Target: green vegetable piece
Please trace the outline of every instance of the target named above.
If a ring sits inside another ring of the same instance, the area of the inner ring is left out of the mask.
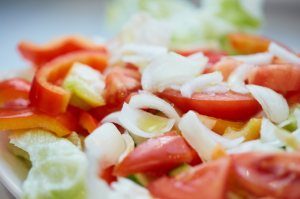
[[[181,165],[177,167],[169,172],[169,176],[172,177],[178,174],[182,173],[191,169],[193,167],[189,165],[184,163],[184,164]]]

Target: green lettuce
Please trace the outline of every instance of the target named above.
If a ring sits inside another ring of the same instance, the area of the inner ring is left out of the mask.
[[[32,167],[26,179],[23,184],[23,199],[61,199],[65,198],[80,199],[84,199],[86,195],[85,179],[86,175],[88,162],[85,154],[71,142],[64,138],[59,138],[50,132],[39,129],[32,129],[30,130],[14,131],[9,134],[10,143],[23,150],[29,154]]]

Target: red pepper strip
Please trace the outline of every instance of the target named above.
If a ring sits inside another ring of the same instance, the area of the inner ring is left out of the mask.
[[[30,82],[26,80],[19,78],[14,78],[12,79],[5,80],[1,82],[0,83],[0,104],[2,104],[8,101],[17,99],[18,98],[28,99],[29,95],[30,87]]]
[[[23,129],[38,128],[42,128],[51,131],[55,133],[59,136],[64,136],[69,134],[73,131],[76,131],[78,128],[78,123],[76,117],[72,114],[68,112],[58,115],[60,116],[54,117],[46,114],[40,111],[33,107],[26,108],[15,109],[1,108],[0,111],[0,131],[10,130]]]
[[[86,129],[89,133],[91,133],[96,129],[99,122],[92,116],[87,112],[86,111],[82,111],[79,118],[79,124],[82,128]]]
[[[40,66],[61,55],[76,51],[89,50],[97,51],[106,53],[105,47],[96,45],[89,39],[85,37],[79,36],[66,36],[60,38],[54,39],[43,45],[39,45],[26,41],[19,42],[18,49],[24,58],[30,61],[37,66]]]
[[[35,105],[39,109],[49,114],[53,115],[57,115],[60,113],[65,112],[69,102],[71,94],[70,91],[56,85],[60,85],[74,62],[79,62],[88,65],[97,70],[102,71],[106,68],[107,64],[108,57],[105,53],[81,51],[63,55],[51,61],[46,64],[37,71],[33,80],[29,98],[30,98],[31,103]]]
[[[113,182],[117,181],[117,177],[113,175],[113,172],[114,166],[111,166],[105,169],[100,173],[99,177],[104,180],[110,185]]]

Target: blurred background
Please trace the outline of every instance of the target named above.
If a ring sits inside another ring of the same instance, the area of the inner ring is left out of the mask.
[[[67,1],[55,0],[1,0],[0,5],[0,52],[1,62],[0,69],[23,67],[28,64],[19,55],[16,49],[18,42],[23,39],[30,40],[39,43],[43,43],[54,37],[69,34],[81,34],[89,36],[101,35],[108,38],[112,36],[112,32],[108,32],[103,25],[105,10],[104,4],[110,0],[65,0]],[[294,50],[300,53],[300,41],[299,37],[300,27],[300,0],[266,0],[264,8],[266,22],[261,30],[261,34],[277,40],[285,44]],[[199,5],[199,0],[191,0],[192,3]]]
[[[28,66],[28,62],[24,61],[18,53],[16,47],[19,41],[24,39],[33,41],[39,43],[44,43],[55,37],[70,34],[78,34],[90,36],[100,35],[106,38],[110,38],[115,34],[107,30],[104,25],[105,17],[105,3],[111,0],[62,0],[0,0],[0,70],[4,70],[14,68],[20,68]],[[300,40],[299,36],[300,30],[300,0],[266,0],[264,8],[265,18],[265,23],[261,29],[260,34],[264,35],[277,40],[299,53],[300,53]],[[0,191],[1,199],[13,199],[13,198],[0,182]],[[192,0],[191,2],[196,5],[199,5],[199,0]]]

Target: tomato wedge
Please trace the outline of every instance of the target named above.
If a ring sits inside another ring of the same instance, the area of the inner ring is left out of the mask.
[[[279,64],[275,65],[266,65],[253,67],[248,69],[247,74],[249,84],[254,84],[262,86],[267,87],[276,91],[282,92],[300,90],[300,65],[290,64]]]
[[[209,73],[213,72],[218,71],[222,72],[223,78],[225,82],[230,75],[237,67],[243,63],[244,62],[240,61],[230,58],[228,58],[223,60],[222,60],[213,65],[212,67],[207,70],[207,73]]]
[[[229,156],[213,161],[199,165],[187,171],[188,172],[181,173],[171,178],[166,176],[158,179],[148,185],[147,187],[152,195],[156,198],[165,199],[194,199],[198,198],[209,199],[221,199],[226,198],[227,184],[231,162]]]
[[[255,98],[248,94],[243,94],[231,92],[228,92],[220,94],[215,94],[200,92],[202,93],[194,93],[191,98],[183,97],[179,91],[168,89],[157,95],[160,97],[166,99],[185,112],[188,112],[189,110],[193,110],[201,114],[209,116],[226,120],[237,121],[244,121],[249,119],[256,114],[262,109],[260,105]]]
[[[300,198],[300,170],[299,172],[300,164],[300,154],[296,153],[271,153],[254,152],[250,153],[237,154],[232,155],[232,160],[233,168],[235,175],[235,179],[237,183],[249,192],[259,197],[268,197],[286,199],[293,199]]]
[[[125,157],[123,161],[116,165],[114,172],[115,175],[125,177],[131,174],[138,173],[158,171],[162,169],[162,168],[169,171],[181,164],[186,163],[194,165],[201,163],[201,161],[196,151],[190,147],[183,137],[179,136],[175,131],[171,131],[150,139],[137,146],[130,154]]]
[[[194,50],[189,50],[175,51],[176,53],[186,57],[195,53],[202,52],[207,58],[208,56],[208,63],[212,63],[213,64],[219,61],[220,61],[223,56],[228,56],[228,54],[226,52],[222,51],[203,50],[201,49],[196,49]]]
[[[24,58],[32,62],[35,66],[40,66],[44,64],[61,55],[76,51],[88,50],[92,50],[102,52],[106,52],[105,46],[99,46],[95,45],[93,41],[85,37],[79,36],[67,36],[52,40],[47,43],[42,45],[38,45],[28,41],[21,41],[18,45],[18,49]]]
[[[102,71],[106,68],[108,59],[107,55],[102,53],[96,52],[89,52],[83,51],[81,52],[76,52],[61,56],[53,60],[42,67],[37,71],[33,80],[32,85],[30,92],[30,99],[31,103],[35,105],[39,109],[49,114],[53,115],[57,115],[60,113],[65,112],[69,102],[71,94],[70,91],[66,90],[59,86],[62,83],[63,79],[75,61],[88,65],[97,70]]]

